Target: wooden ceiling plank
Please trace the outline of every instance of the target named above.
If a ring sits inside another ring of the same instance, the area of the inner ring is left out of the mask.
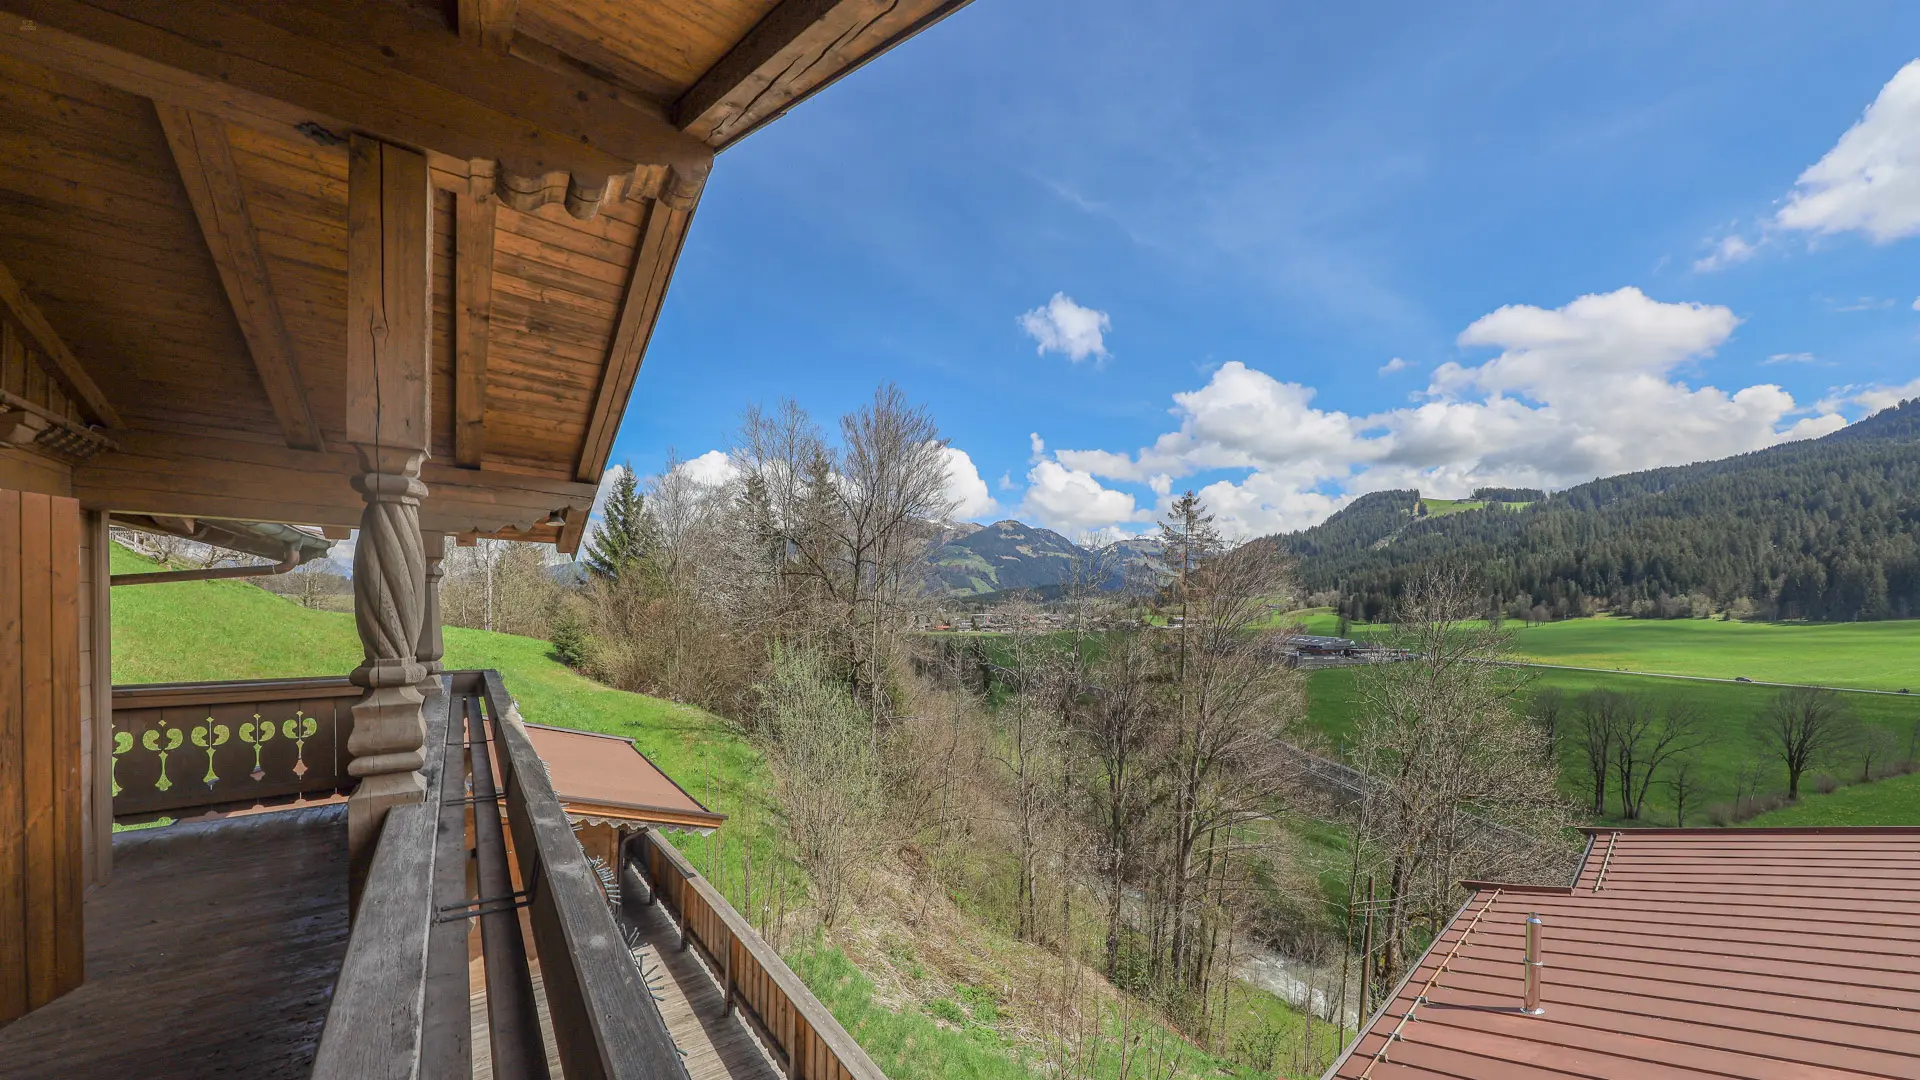
[[[698,189],[680,191],[675,200],[685,208],[678,207],[664,197],[653,201],[642,240],[636,249],[634,264],[590,417],[576,472],[578,481],[597,483],[608,459],[650,336],[657,320],[699,193]]]
[[[494,242],[497,201],[488,190],[456,193],[454,347],[455,379],[455,463],[466,468],[480,468],[485,453],[485,420],[488,358],[490,338]]]
[[[290,448],[322,450],[325,444],[305,391],[292,341],[279,308],[222,119],[158,101],[156,109],[233,312],[246,341],[256,371]]]
[[[34,346],[51,360],[59,378],[74,397],[78,398],[94,420],[110,428],[124,427],[122,419],[60,336],[56,333],[39,308],[25,292],[20,282],[4,264],[0,262],[0,302],[18,323]]]
[[[588,73],[553,72],[516,58],[468,48],[455,36],[403,7],[380,0],[284,0],[263,6],[230,0],[0,0],[0,10],[17,17],[0,19],[0,54],[83,76],[124,91],[187,107],[284,138],[333,142],[355,131],[458,158],[500,161],[497,183],[523,201],[563,201],[576,216],[591,216],[602,197],[641,164],[664,164],[704,179],[713,150],[657,116],[657,106]]]
[[[497,55],[508,55],[513,44],[518,10],[518,0],[458,0],[458,18],[460,37],[470,46],[482,48]]]
[[[966,4],[968,0],[783,0],[684,93],[671,110],[674,121],[682,130],[722,149],[818,91]],[[869,45],[857,42],[874,31],[878,24],[885,36]],[[924,8],[917,18],[901,8]],[[901,22],[888,34],[883,24]]]

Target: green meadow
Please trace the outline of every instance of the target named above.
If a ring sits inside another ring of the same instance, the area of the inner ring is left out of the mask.
[[[1752,727],[1779,689],[1735,683],[1701,682],[1608,673],[1535,668],[1520,694],[1523,704],[1542,689],[1555,688],[1565,696],[1559,759],[1562,791],[1585,807],[1591,803],[1591,782],[1571,717],[1579,695],[1594,690],[1612,690],[1685,705],[1698,715],[1705,743],[1691,755],[1698,791],[1688,797],[1688,825],[1706,824],[1705,812],[1711,804],[1733,801],[1742,770],[1759,767],[1759,792],[1786,790],[1785,768],[1760,756]],[[1352,738],[1360,707],[1356,679],[1364,677],[1359,668],[1336,668],[1313,672],[1308,681],[1310,727],[1334,753],[1341,753]],[[1884,730],[1893,757],[1910,756],[1920,749],[1920,697],[1873,694],[1846,694],[1844,699],[1860,722]],[[1802,803],[1841,797],[1864,798],[1849,787],[1827,797],[1809,792],[1815,776],[1822,772],[1844,781],[1858,780],[1862,763],[1850,757],[1832,762],[1804,778]],[[1674,825],[1673,798],[1658,782],[1649,792],[1643,825]],[[1604,823],[1617,821],[1618,805],[1610,791],[1607,814],[1597,819]],[[1894,824],[1920,821],[1920,815],[1910,813],[1875,823]],[[1897,807],[1875,803],[1870,805],[1891,814]],[[1863,786],[1862,790],[1893,784],[1891,780]]]
[[[1596,617],[1530,626],[1513,624],[1515,659],[1531,663],[1649,673],[1894,691],[1909,688],[1920,695],[1920,620],[1838,623],[1772,623],[1694,619],[1654,620]],[[1291,615],[1311,633],[1332,635],[1338,630],[1338,618],[1328,609],[1311,609]],[[1355,623],[1348,627],[1348,637],[1367,638],[1385,634],[1387,626]]]

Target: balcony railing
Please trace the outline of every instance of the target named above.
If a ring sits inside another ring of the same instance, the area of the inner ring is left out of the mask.
[[[652,829],[635,834],[623,851],[623,905],[656,901],[664,904],[681,930],[684,947],[694,947],[723,986],[726,1006],[736,1009],[778,1059],[788,1080],[886,1080],[881,1070],[754,929],[670,843]],[[645,875],[643,882],[633,882],[635,872]]]
[[[352,730],[351,706],[365,691],[343,678],[310,678],[209,683],[154,684],[116,687],[113,693],[113,807],[115,822],[132,823],[162,816],[249,806],[305,796],[329,795],[349,788],[347,743]]]
[[[687,1065],[675,1046],[719,1045],[723,1012],[732,1012],[763,1047],[722,1067],[702,1057],[701,1076],[765,1077],[775,1068],[792,1080],[885,1080],[884,1075],[771,948],[656,830],[634,832],[620,848],[621,903],[660,903],[645,919],[622,926],[497,672],[452,672],[426,700],[425,802],[389,809],[360,890],[313,1067],[316,1080],[467,1078],[484,1064],[494,1077],[565,1077],[569,1080],[687,1080]],[[177,817],[351,791],[347,747],[359,688],[342,679],[300,679],[116,688],[115,820]],[[702,964],[669,964],[654,977],[698,980],[656,990],[703,1003],[671,1032],[629,948],[643,921],[673,946],[696,951]],[[469,961],[469,929],[477,920],[481,942],[477,979]],[[475,1002],[484,996],[485,1023],[473,1025]],[[337,906],[328,917],[345,933],[345,912]]]

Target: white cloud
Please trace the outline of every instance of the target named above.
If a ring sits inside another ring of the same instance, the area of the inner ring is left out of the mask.
[[[1920,397],[1920,377],[1903,385],[1895,386],[1878,385],[1863,387],[1850,387],[1842,391],[1841,401],[1861,406],[1872,412],[1892,407],[1903,401]]]
[[[946,496],[955,503],[954,516],[961,519],[969,519],[997,512],[999,508],[969,455],[960,449],[949,446],[942,451],[946,460],[947,476]]]
[[[1863,115],[1820,160],[1803,172],[1775,220],[1783,228],[1830,234],[1859,230],[1878,243],[1920,234],[1920,59],[1903,66],[1885,85]]]
[[[1087,548],[1099,548],[1123,541],[1137,538],[1141,533],[1137,531],[1132,531],[1116,526],[1111,525],[1086,531],[1072,538],[1076,543]]]
[[[1111,328],[1108,313],[1079,305],[1062,292],[1056,292],[1047,304],[1018,316],[1017,322],[1038,344],[1037,353],[1060,352],[1076,363],[1091,357],[1105,360],[1108,356],[1103,334]]]
[[[718,487],[729,483],[739,475],[739,469],[726,452],[715,449],[706,452],[692,459],[682,462],[678,467],[689,478],[705,487]]]
[[[1913,310],[1920,311],[1920,297],[1917,297],[1911,306]]]
[[[1818,362],[1818,358],[1810,352],[1798,352],[1794,353],[1778,353],[1768,356],[1761,364],[1769,366],[1784,364],[1812,364]]]
[[[1405,369],[1409,366],[1405,360],[1399,357],[1394,357],[1378,369],[1378,374],[1383,376],[1399,372]]]
[[[1151,513],[1137,508],[1133,495],[1105,487],[1087,472],[1068,468],[1055,461],[1039,461],[1028,473],[1028,486],[1021,511],[1048,527],[1069,534],[1076,534],[1115,523],[1150,520]]]
[[[1757,247],[1738,235],[1730,234],[1719,240],[1708,254],[1692,263],[1696,272],[1707,273],[1750,259],[1757,253]]]
[[[1677,376],[1710,356],[1729,339],[1741,321],[1727,307],[1657,301],[1632,287],[1576,299],[1557,309],[1511,304],[1478,319],[1458,336],[1462,348],[1498,350],[1479,363],[1448,362],[1434,372],[1424,403],[1363,416],[1317,407],[1314,388],[1281,380],[1238,361],[1224,364],[1198,389],[1174,394],[1176,428],[1131,455],[1102,449],[1058,451],[1033,469],[1036,486],[1045,474],[1063,500],[1069,488],[1082,495],[1071,515],[1085,527],[1126,519],[1132,497],[1099,487],[1099,478],[1149,484],[1164,502],[1176,478],[1218,470],[1245,470],[1242,479],[1214,481],[1201,489],[1228,530],[1247,535],[1296,529],[1325,518],[1355,494],[1392,487],[1416,487],[1437,497],[1459,497],[1482,485],[1562,487],[1605,475],[1725,456],[1844,427],[1835,402],[1822,402],[1811,416],[1781,387],[1762,383],[1733,390],[1689,385]]]

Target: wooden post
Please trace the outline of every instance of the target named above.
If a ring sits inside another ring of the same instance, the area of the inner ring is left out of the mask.
[[[424,695],[439,689],[444,651],[440,598],[440,589],[444,574],[443,562],[448,538],[442,534],[425,534],[422,539],[425,562],[425,586],[423,615],[417,653],[417,658],[426,673],[419,688]]]
[[[348,841],[354,883],[362,882],[387,808],[422,800],[425,727],[419,685],[426,674],[417,657],[425,614],[427,561],[419,525],[419,506],[427,491],[418,474],[428,450],[430,405],[431,191],[426,159],[421,153],[355,135],[349,142],[349,163],[346,429],[365,471],[353,483],[366,502],[354,555],[355,614],[365,658],[351,677],[369,692],[355,707],[349,772],[361,780],[349,802]]]

